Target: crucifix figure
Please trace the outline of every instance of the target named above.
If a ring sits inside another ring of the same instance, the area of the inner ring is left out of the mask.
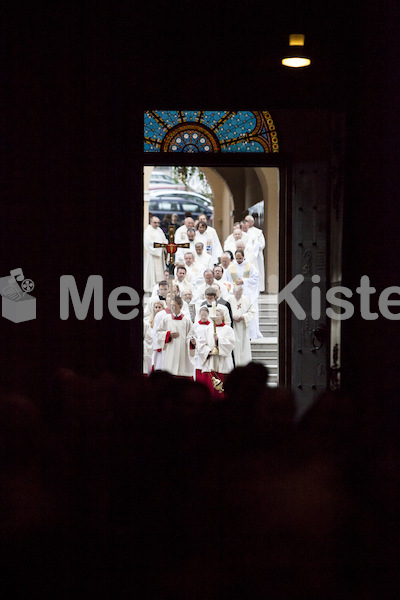
[[[163,248],[166,250],[167,256],[166,264],[169,271],[170,279],[170,285],[171,297],[172,299],[173,280],[175,261],[175,255],[179,247],[180,248],[190,248],[190,243],[188,242],[179,244],[175,242],[175,231],[174,227],[170,224],[168,238],[169,240],[167,244],[158,242],[154,242],[154,248]]]

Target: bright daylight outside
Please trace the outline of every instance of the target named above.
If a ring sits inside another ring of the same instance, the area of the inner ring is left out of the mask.
[[[277,168],[223,167],[187,167],[144,166],[144,205],[143,348],[143,372],[148,375],[157,370],[164,370],[176,376],[192,378],[205,384],[215,397],[222,397],[225,376],[235,367],[243,366],[253,361],[268,367],[268,384],[276,387],[278,380],[278,326],[277,293],[278,269],[278,220],[279,172]]]

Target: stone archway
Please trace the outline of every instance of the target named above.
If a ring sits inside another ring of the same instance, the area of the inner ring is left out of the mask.
[[[275,167],[201,167],[213,191],[214,201],[214,224],[222,244],[232,231],[233,221],[242,219],[252,205],[260,201],[264,202],[264,222],[263,231],[267,244],[264,252],[265,258],[265,279],[268,293],[274,294],[278,293],[279,251],[279,170]]]

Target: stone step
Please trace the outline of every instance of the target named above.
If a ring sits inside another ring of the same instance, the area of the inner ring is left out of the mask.
[[[278,332],[278,328],[277,323],[274,327],[274,325],[264,325],[260,324],[260,330],[263,336],[266,337],[277,336]]]
[[[277,354],[276,352],[271,354],[272,355],[267,355],[260,352],[254,352],[252,349],[252,359],[256,359],[261,360],[267,364],[276,364],[277,362]]]
[[[278,352],[278,348],[276,345],[275,347],[257,346],[251,345],[251,350],[253,355],[261,356],[270,357],[276,356]]]
[[[260,364],[262,364],[267,368],[270,375],[270,379],[277,381],[278,379],[278,367],[275,363],[275,365],[269,365],[264,363],[264,361],[261,361],[257,359],[254,359],[253,362]]]
[[[276,327],[274,330],[273,328],[262,328],[261,326],[260,330],[261,334],[265,336],[270,336],[277,335],[278,332]]]

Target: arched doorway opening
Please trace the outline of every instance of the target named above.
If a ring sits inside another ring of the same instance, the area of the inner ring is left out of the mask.
[[[279,353],[278,338],[279,324],[277,300],[276,296],[279,288],[279,228],[280,178],[279,168],[274,166],[235,166],[211,165],[198,167],[204,174],[212,191],[213,207],[212,227],[216,228],[223,250],[227,239],[232,233],[234,223],[243,220],[246,215],[254,214],[257,219],[255,225],[262,230],[266,243],[265,247],[261,251],[264,256],[262,274],[262,294],[257,304],[259,314],[261,338],[252,341],[252,359],[269,367],[271,384],[277,384],[279,380]],[[148,227],[150,208],[154,203],[150,182],[152,173],[159,171],[159,165],[145,165],[144,170],[143,188],[144,192],[144,228]],[[173,203],[166,204],[171,200],[172,194],[165,190],[165,207],[174,210]],[[172,167],[166,163],[161,165],[165,172],[172,173]],[[173,194],[179,196],[179,192],[174,189]],[[157,194],[162,194],[158,189]]]

